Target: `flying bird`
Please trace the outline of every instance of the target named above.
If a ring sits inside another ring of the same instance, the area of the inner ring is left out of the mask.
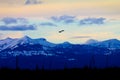
[[[65,32],[64,31],[64,30],[60,30],[59,33]]]

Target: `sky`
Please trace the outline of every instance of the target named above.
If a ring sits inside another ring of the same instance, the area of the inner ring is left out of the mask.
[[[56,43],[61,43],[67,41],[71,42],[72,43],[83,43],[90,39],[95,39],[100,41],[115,38],[120,40],[120,0],[99,0],[101,1],[95,0],[0,0],[0,39],[4,39],[8,37],[15,38],[20,38],[26,35],[32,38],[46,38],[48,41]],[[60,30],[64,30],[63,32],[59,33]]]

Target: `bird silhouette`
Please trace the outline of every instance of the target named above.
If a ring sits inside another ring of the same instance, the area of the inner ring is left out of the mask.
[[[65,32],[64,31],[64,30],[60,30],[59,33]]]

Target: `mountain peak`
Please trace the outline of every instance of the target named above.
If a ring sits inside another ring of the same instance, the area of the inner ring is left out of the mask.
[[[25,36],[20,39],[23,39],[27,40],[31,39],[29,36]]]
[[[44,38],[39,38],[39,40],[44,41],[48,41]]]
[[[62,44],[67,45],[72,44],[70,42],[66,41],[67,42],[63,42]]]
[[[56,46],[66,48],[72,45],[70,42],[66,41],[66,42],[61,43]]]
[[[32,41],[32,39],[30,37],[26,36],[23,37],[19,39],[18,39],[17,43],[22,44],[31,43]]]
[[[91,44],[99,42],[98,41],[94,39],[90,39],[86,41],[85,44]]]
[[[109,41],[120,42],[118,39],[110,39],[108,40],[105,41]]]

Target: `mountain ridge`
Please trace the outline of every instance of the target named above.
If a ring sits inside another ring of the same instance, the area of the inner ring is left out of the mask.
[[[29,44],[30,45],[39,44],[43,46],[50,47],[60,46],[63,47],[68,47],[72,45],[77,45],[79,44],[74,44],[67,41],[66,41],[62,43],[57,43],[59,44],[52,43],[48,41],[46,40],[48,39],[43,38],[39,38],[33,39],[28,36],[25,36],[21,38],[14,38],[16,39],[10,38],[8,36],[8,38],[0,40],[0,50],[4,50],[4,49],[17,47],[19,45]],[[120,40],[116,39],[110,39],[102,41],[98,41],[94,39],[90,39],[87,41],[85,42],[87,43],[81,44],[78,45],[88,45],[97,47],[101,47],[111,49],[120,49]]]
[[[111,39],[107,40],[101,41],[94,43],[87,44],[93,46],[102,47],[110,49],[120,49],[120,40],[116,39]]]

